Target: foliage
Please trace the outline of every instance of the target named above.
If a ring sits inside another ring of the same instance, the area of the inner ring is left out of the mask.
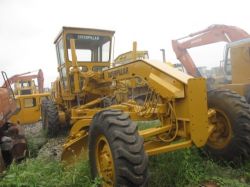
[[[14,186],[21,187],[25,186],[36,187],[69,187],[74,186],[78,187],[79,186],[89,186],[93,187],[98,185],[101,181],[97,179],[93,181],[90,178],[89,169],[88,165],[86,161],[81,161],[76,164],[72,166],[66,167],[58,161],[52,160],[29,159],[18,165],[16,164],[12,164],[8,171],[4,175],[4,176],[0,182],[0,186]]]
[[[149,186],[160,187],[164,186],[165,187],[179,187],[188,186],[186,187],[200,186],[203,184],[216,184],[222,187],[246,187],[250,185],[250,163],[246,163],[245,165],[238,168],[232,168],[231,166],[223,164],[223,165],[215,163],[207,158],[201,158],[199,149],[192,148],[155,156],[151,157],[149,162],[150,180]],[[93,187],[101,183],[100,179],[91,180],[88,162],[86,161],[81,161],[74,165],[69,167],[66,167],[58,161],[52,160],[44,160],[32,158],[33,159],[28,159],[20,164],[13,164],[5,174],[4,172],[4,177],[0,181],[0,186],[15,186],[20,187],[24,186],[39,187],[49,187],[53,186],[58,187],[76,186]]]
[[[240,166],[232,168],[232,163],[218,163],[214,162],[206,155],[199,149],[195,148],[191,148],[154,156],[151,157],[149,162],[150,180],[150,186],[159,187],[168,187],[199,186],[206,186],[206,184],[211,184],[219,186],[232,187],[238,186],[241,187],[250,186],[250,161]],[[138,122],[139,130],[142,130],[157,126],[160,122],[158,120],[151,122]]]
[[[150,157],[149,166],[150,177],[149,186],[158,187],[184,187],[204,186],[207,184],[211,184],[223,187],[245,187],[250,186],[250,162],[245,163],[244,165],[232,168],[231,164],[227,163],[216,163],[209,159],[208,157],[201,154],[201,150],[195,148],[191,148],[154,156]],[[75,165],[66,167],[58,161],[52,160],[47,160],[35,158],[30,158],[24,161],[20,164],[12,164],[8,170],[4,174],[0,182],[0,186],[14,186],[21,187],[25,186],[36,187],[68,187],[73,186],[94,187],[102,183],[100,179],[91,180],[88,162],[86,161],[80,161]],[[28,138],[28,143],[31,154],[34,157],[36,156],[40,147],[48,140],[44,138],[44,134],[43,133]],[[157,126],[158,121],[152,122],[139,122],[139,130]]]
[[[154,156],[150,158],[149,166],[151,178],[150,185],[148,186],[160,187],[165,186],[163,187],[174,186],[178,187],[189,186],[199,186],[207,184],[212,184],[220,186],[231,187],[246,187],[250,185],[250,162],[237,168],[232,168],[229,164],[221,163],[216,163],[206,157],[201,157],[201,151],[195,148],[178,151],[166,154]]]

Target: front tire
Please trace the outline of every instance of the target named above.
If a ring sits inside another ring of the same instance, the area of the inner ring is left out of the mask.
[[[245,99],[237,93],[230,90],[219,90],[212,90],[208,92],[208,107],[216,110],[216,115],[215,130],[210,136],[207,143],[205,149],[214,159],[219,160],[234,161],[232,162],[238,163],[243,161],[249,158],[250,154],[250,108]]]
[[[91,173],[93,178],[97,177],[101,177],[103,180],[103,186],[116,186],[114,187],[125,186],[131,187],[138,186],[147,186],[148,180],[148,157],[144,150],[143,142],[143,138],[139,136],[136,124],[132,122],[128,115],[121,112],[117,110],[105,110],[96,114],[93,119],[92,123],[90,127],[89,136],[89,157],[91,169]]]

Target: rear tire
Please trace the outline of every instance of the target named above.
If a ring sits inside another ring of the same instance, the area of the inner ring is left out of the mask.
[[[213,159],[220,160],[233,161],[234,163],[238,163],[243,161],[249,158],[250,152],[250,107],[246,101],[245,98],[234,92],[230,90],[222,90],[218,89],[216,90],[212,90],[208,92],[208,107],[216,110],[216,127],[215,131],[211,134],[205,147],[205,149]]]
[[[148,180],[148,157],[144,150],[143,142],[143,138],[139,136],[136,124],[132,122],[128,115],[121,112],[117,110],[105,110],[96,114],[93,119],[92,123],[90,127],[89,136],[89,157],[91,169],[91,173],[93,178],[98,177],[102,177],[105,187],[105,184],[117,187],[122,186],[134,187],[135,186],[147,186]]]
[[[58,110],[56,105],[53,101],[49,100],[47,100],[42,103],[41,113],[42,111],[42,123],[43,127],[46,132],[48,137],[51,138],[55,137],[59,134],[60,130],[60,126]]]

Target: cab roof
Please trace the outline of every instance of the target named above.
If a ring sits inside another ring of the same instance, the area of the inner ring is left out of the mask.
[[[108,36],[113,36],[115,32],[116,31],[106,30],[90,28],[86,28],[72,27],[67,27],[63,26],[61,31],[59,33],[54,41],[54,43],[57,43],[58,39],[64,34],[62,33],[69,33],[86,34],[92,34]]]

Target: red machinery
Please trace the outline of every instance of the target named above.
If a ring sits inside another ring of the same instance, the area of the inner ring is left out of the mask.
[[[27,146],[26,141],[24,135],[24,133],[18,125],[15,125],[8,122],[9,118],[18,111],[18,108],[14,97],[13,92],[10,86],[10,81],[9,83],[5,72],[2,72],[3,77],[5,81],[4,87],[0,87],[0,171],[1,172],[14,160],[16,161],[21,159],[25,157],[27,150]]]
[[[219,42],[223,41],[228,43],[231,42],[247,38],[249,38],[250,36],[247,32],[239,28],[234,26],[220,25],[212,25],[207,28],[203,30],[190,34],[188,36],[180,38],[176,40],[172,40],[172,47],[175,53],[178,60],[182,63],[186,70],[188,74],[189,74],[196,77],[197,76],[201,76],[199,71],[198,70],[187,50],[191,48],[200,46]],[[186,40],[180,43],[180,40],[185,40],[183,39],[188,39]]]

